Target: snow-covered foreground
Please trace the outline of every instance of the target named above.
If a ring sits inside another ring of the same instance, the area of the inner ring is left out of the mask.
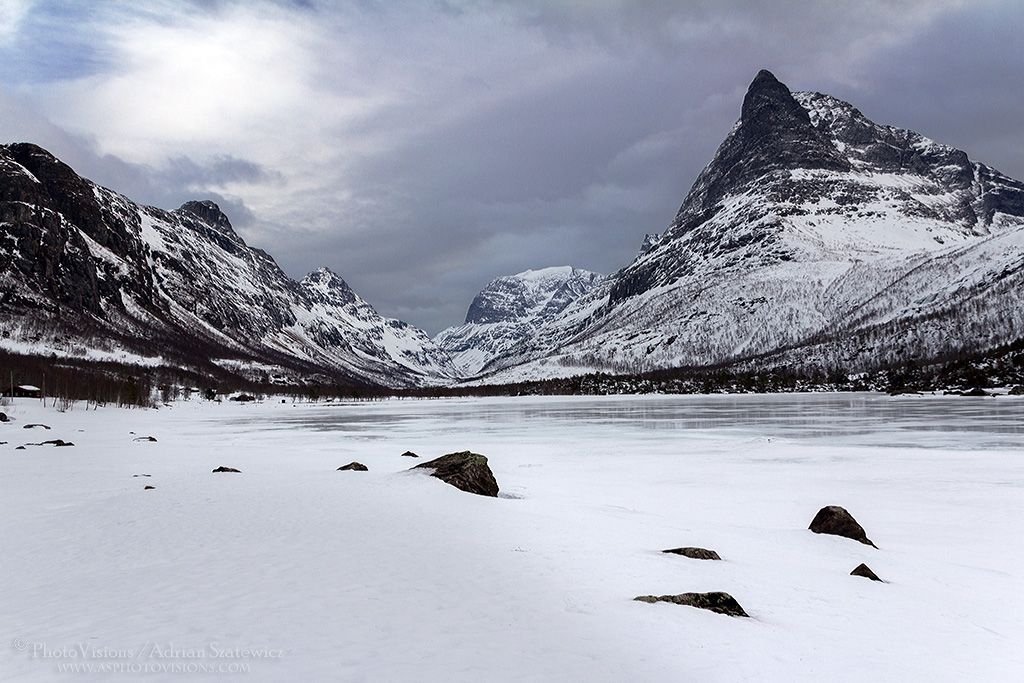
[[[1,409],[16,420],[1,426],[0,499],[0,633],[0,677],[4,680],[74,680],[68,666],[105,673],[100,678],[217,680],[245,674],[247,680],[909,681],[1020,680],[1024,675],[1024,437],[1020,399],[894,399],[872,396],[776,396],[450,400],[321,405],[183,403],[159,410],[54,411],[24,400]],[[409,448],[425,458],[467,448],[488,456],[504,497],[494,499],[469,495],[410,468],[418,461],[399,455]],[[753,618],[733,618],[682,606],[633,602],[636,595],[715,590],[729,591]],[[846,506],[880,549],[806,530],[817,509],[830,504]],[[698,561],[658,552],[685,544],[715,549],[725,561]],[[885,584],[848,575],[860,562],[867,562]],[[14,446],[56,437],[76,443],[68,448]],[[354,459],[367,464],[369,472],[334,471]],[[242,474],[211,474],[220,464],[241,469]],[[23,429],[30,422],[46,422],[53,430]]]

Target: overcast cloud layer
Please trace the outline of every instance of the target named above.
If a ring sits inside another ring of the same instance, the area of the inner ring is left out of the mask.
[[[1016,178],[1024,178],[1023,3],[950,1],[762,2],[583,0],[491,1],[217,2],[66,3],[0,0],[0,141],[29,140],[45,146],[85,175],[142,202],[172,209],[191,197],[218,200],[247,242],[267,250],[296,278],[322,264],[333,268],[380,311],[434,331],[461,321],[473,295],[493,277],[534,267],[567,264],[610,273],[630,261],[645,232],[659,232],[669,223],[691,184],[735,121],[746,86],[759,68],[768,68],[793,89],[820,90],[849,100],[875,121],[907,127],[957,147]]]

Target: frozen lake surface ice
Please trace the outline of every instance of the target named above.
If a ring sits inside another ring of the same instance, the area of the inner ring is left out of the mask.
[[[97,678],[146,673],[149,680],[216,680],[245,671],[247,680],[850,680],[1021,680],[1024,671],[1024,539],[1024,399],[813,395],[477,399],[237,405],[184,402],[162,410],[75,409],[61,414],[25,400],[2,409],[16,420],[0,426],[0,532],[4,594],[0,607],[0,679],[38,680],[68,677],[67,665],[85,666]],[[503,494],[497,500],[463,493],[419,471],[401,453],[411,449],[425,459],[466,448],[487,455]],[[677,605],[633,603],[633,596],[726,590],[752,618],[738,619]],[[880,548],[806,530],[819,507],[844,505]],[[40,439],[26,422],[52,425],[46,436],[75,442],[75,448],[16,447]],[[693,560],[659,552],[679,545],[716,549],[722,562]],[[864,561],[886,584],[848,575]],[[353,459],[368,465],[369,472],[335,472]],[[221,465],[239,468],[241,474],[212,474]]]

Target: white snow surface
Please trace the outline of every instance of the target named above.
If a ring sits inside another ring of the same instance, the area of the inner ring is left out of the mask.
[[[159,410],[73,409],[62,414],[25,398],[0,408],[15,420],[0,425],[0,519],[4,594],[0,616],[0,679],[66,680],[59,667],[146,666],[146,676],[79,675],[79,679],[222,680],[231,665],[248,680],[463,681],[795,681],[1017,681],[1024,677],[1024,554],[1020,399],[892,398],[870,395],[530,398],[314,404],[181,402]],[[465,448],[488,455],[504,497],[478,498],[409,468],[429,458]],[[682,606],[634,602],[636,595],[727,590],[752,617],[734,618]],[[806,530],[818,508],[842,504],[862,524],[879,549]],[[724,561],[697,561],[658,552],[687,544],[715,549]],[[886,584],[848,575],[865,561]],[[14,446],[56,438],[74,441],[75,447]],[[354,459],[367,464],[369,472],[334,471]],[[242,474],[211,474],[220,464],[238,468]],[[22,428],[33,421],[52,426],[50,431]],[[400,457],[409,448],[423,458]]]

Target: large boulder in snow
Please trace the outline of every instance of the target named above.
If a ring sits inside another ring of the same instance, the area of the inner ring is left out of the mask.
[[[715,551],[697,547],[681,547],[679,548],[668,549],[661,551],[664,553],[680,555],[693,559],[704,560],[721,560],[720,556]]]
[[[10,421],[10,418],[4,412],[0,412],[0,423],[5,423]]]
[[[467,451],[448,454],[416,466],[412,469],[426,468],[433,470],[432,475],[461,490],[480,495],[494,497],[498,496],[499,488],[485,456]]]
[[[355,461],[338,468],[337,471],[368,471],[368,467],[361,463]]]
[[[675,595],[652,596],[654,595],[637,596],[634,600],[647,603],[665,602],[689,606],[735,617],[745,617],[749,616],[738,602],[730,594],[723,592],[709,592],[705,593],[686,593]]]
[[[867,537],[864,529],[847,510],[839,506],[827,506],[819,510],[808,528],[815,533],[836,535],[852,539],[877,548],[875,544]]]

